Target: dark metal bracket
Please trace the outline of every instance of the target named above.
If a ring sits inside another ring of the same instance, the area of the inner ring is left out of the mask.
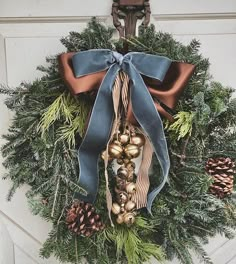
[[[113,22],[114,25],[118,31],[121,38],[123,37],[128,38],[132,36],[135,36],[136,30],[136,26],[138,19],[143,19],[142,26],[147,27],[150,21],[150,16],[151,12],[149,0],[113,0],[112,10]],[[124,19],[124,26],[121,24],[120,19]]]

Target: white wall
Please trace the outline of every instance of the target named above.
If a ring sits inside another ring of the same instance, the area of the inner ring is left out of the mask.
[[[113,24],[110,16],[112,0],[72,0],[68,1],[62,0],[0,0],[0,83],[6,83],[13,87],[24,81],[33,80],[41,74],[35,70],[37,66],[45,63],[45,56],[55,54],[64,50],[59,41],[61,37],[66,35],[73,30],[79,31],[83,29],[91,16],[97,15],[103,23]],[[224,0],[178,0],[151,0],[152,12],[152,21],[159,30],[171,32],[178,39],[185,43],[190,41],[193,37],[199,39],[202,43],[201,51],[205,56],[210,58],[211,63],[211,71],[214,77],[224,84],[236,87],[236,76],[235,72],[236,64],[236,0]],[[14,245],[17,264],[49,263],[54,264],[58,263],[52,257],[49,261],[39,259],[38,250],[46,237],[50,227],[38,217],[32,216],[28,209],[24,194],[27,187],[20,189],[11,203],[6,202],[5,197],[10,184],[0,180],[0,217],[6,226],[9,232]],[[234,248],[236,244],[235,240],[228,242],[224,239],[217,238],[206,248],[211,254],[216,264],[231,263],[236,263]],[[0,134],[6,133],[9,123],[10,114],[3,103],[2,96],[0,102]],[[0,177],[5,173],[0,165]]]

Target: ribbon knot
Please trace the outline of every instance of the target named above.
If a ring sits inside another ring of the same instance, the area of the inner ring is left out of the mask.
[[[121,54],[115,51],[113,51],[112,54],[113,57],[116,63],[117,63],[121,66],[123,62],[124,56]]]
[[[162,180],[158,187],[154,188],[148,195],[147,204],[147,208],[151,213],[151,206],[153,201],[165,184],[167,180],[170,164],[165,136],[162,121],[149,92],[143,80],[141,75],[156,79],[162,82],[172,62],[171,60],[165,57],[134,52],[128,53],[126,56],[110,50],[103,49],[99,50],[92,50],[76,53],[72,58],[74,74],[77,78],[86,75],[107,70],[107,72],[98,91],[91,115],[87,130],[78,152],[78,157],[80,169],[79,183],[87,192],[87,196],[81,194],[77,194],[77,198],[91,203],[95,201],[98,190],[98,186],[99,178],[97,165],[101,152],[105,149],[108,142],[111,131],[114,118],[114,112],[112,95],[113,85],[118,74],[121,68],[127,74],[130,80],[130,99],[132,104],[133,114],[151,143],[156,156],[159,161],[162,173]]]

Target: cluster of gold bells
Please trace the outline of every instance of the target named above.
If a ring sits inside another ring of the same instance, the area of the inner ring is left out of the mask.
[[[132,225],[135,221],[135,217],[137,214],[136,205],[132,198],[136,191],[136,187],[135,182],[136,178],[135,171],[135,163],[131,160],[136,158],[141,154],[141,150],[145,143],[145,138],[142,134],[131,131],[127,129],[124,129],[123,132],[118,131],[118,132],[108,147],[108,151],[109,159],[112,160],[116,159],[117,163],[121,165],[117,171],[116,180],[116,185],[115,190],[116,196],[115,198],[116,202],[112,206],[112,213],[117,216],[116,220],[118,224],[123,224]]]

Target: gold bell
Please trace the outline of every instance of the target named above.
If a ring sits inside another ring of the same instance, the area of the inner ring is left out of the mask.
[[[135,184],[131,182],[132,183],[128,183],[126,186],[126,189],[127,193],[134,194],[136,191],[136,185]]]
[[[122,159],[117,159],[117,163],[120,165],[123,165],[124,164],[124,160]]]
[[[126,211],[124,207],[121,207],[121,213],[125,213]]]
[[[123,222],[128,225],[132,225],[135,221],[135,215],[132,213],[126,213],[123,217]]]
[[[109,145],[108,150],[109,156],[114,159],[118,159],[121,158],[123,152],[123,148],[122,147],[118,141],[115,141]]]
[[[117,175],[122,178],[126,178],[128,175],[129,174],[128,169],[122,166],[122,167],[119,168],[117,172]]]
[[[121,208],[119,204],[115,203],[113,203],[112,207],[111,211],[112,209],[113,214],[117,215],[121,212]]]
[[[123,192],[118,193],[117,196],[117,201],[121,204],[126,203],[128,200],[128,194],[127,193],[122,191]]]
[[[122,204],[121,205],[121,213],[125,213],[126,212],[125,207],[125,203],[124,203]]]
[[[140,134],[135,134],[137,135],[132,136],[130,140],[130,143],[135,145],[139,147],[140,147],[144,146],[145,142],[145,138],[144,135]]]
[[[121,190],[125,190],[126,186],[126,180],[121,178],[117,176],[116,177],[116,182],[117,188]]]
[[[124,149],[125,155],[130,159],[137,158],[140,154],[140,148],[136,145],[132,144],[128,144]]]
[[[127,169],[131,171],[135,170],[136,165],[135,164],[134,162],[130,161],[125,165]]]
[[[124,216],[121,214],[119,214],[116,220],[116,221],[118,224],[122,224],[124,221]]]
[[[124,160],[123,158],[124,164],[128,164],[130,161],[130,159],[125,158]]]
[[[119,134],[118,138],[120,143],[123,145],[125,145],[129,143],[130,138],[128,134]]]
[[[128,211],[133,211],[131,210],[135,209],[136,205],[135,202],[131,201],[128,201],[125,206],[125,209]]]
[[[129,182],[133,182],[134,180],[135,174],[133,172],[129,172],[128,177],[125,179]]]

